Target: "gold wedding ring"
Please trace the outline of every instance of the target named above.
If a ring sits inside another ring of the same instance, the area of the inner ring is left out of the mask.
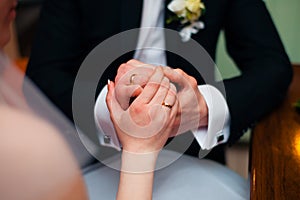
[[[172,109],[172,105],[169,104],[165,102],[162,102],[162,106],[164,106],[168,108]]]
[[[134,77],[138,74],[132,74],[130,77],[130,85],[133,85],[134,83]]]

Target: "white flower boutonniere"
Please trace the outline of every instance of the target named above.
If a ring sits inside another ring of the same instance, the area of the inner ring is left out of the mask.
[[[198,21],[199,18],[204,14],[205,8],[204,3],[199,0],[174,0],[168,4],[168,9],[176,14],[176,15],[171,17],[167,19],[167,23],[171,23],[173,21],[180,21],[183,26],[184,27],[180,30],[180,34],[183,42],[187,41],[191,38],[191,34],[196,34],[199,30],[204,28],[204,24],[202,21]]]

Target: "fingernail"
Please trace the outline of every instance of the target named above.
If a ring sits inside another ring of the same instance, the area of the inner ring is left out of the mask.
[[[110,79],[108,79],[107,84],[107,90],[109,90],[110,83],[111,83]]]

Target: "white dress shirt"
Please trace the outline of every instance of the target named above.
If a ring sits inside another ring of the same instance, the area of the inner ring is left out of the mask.
[[[229,110],[225,99],[219,90],[212,86],[208,85],[199,85],[198,87],[200,92],[205,100],[208,107],[208,127],[202,127],[196,130],[191,130],[202,149],[210,149],[219,144],[224,143],[228,140],[230,132],[229,131]],[[143,62],[151,64],[164,66],[166,65],[165,40],[163,31],[151,31],[154,29],[141,29],[138,40],[137,46],[137,50],[135,51],[134,58]],[[101,144],[105,146],[109,146],[120,150],[120,144],[111,121],[108,109],[105,102],[107,91],[107,87],[104,87],[100,93],[97,99],[94,110],[95,120],[96,124],[100,131],[98,135]],[[146,27],[163,27],[164,21],[164,6],[165,2],[162,0],[144,0],[141,24],[141,28]],[[155,44],[156,47],[162,47],[155,49],[143,49],[143,46],[149,46],[149,44]]]

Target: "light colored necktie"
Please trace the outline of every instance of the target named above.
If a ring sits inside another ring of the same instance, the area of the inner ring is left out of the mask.
[[[150,64],[166,66],[166,55],[164,50],[165,48],[165,42],[164,33],[162,29],[164,24],[164,0],[144,0],[143,4],[143,8],[141,24],[141,28],[139,34],[138,42],[137,47],[138,51],[135,51],[134,58],[141,61]],[[155,47],[150,49],[141,49],[144,47]],[[159,27],[159,29],[152,28],[154,27]]]

